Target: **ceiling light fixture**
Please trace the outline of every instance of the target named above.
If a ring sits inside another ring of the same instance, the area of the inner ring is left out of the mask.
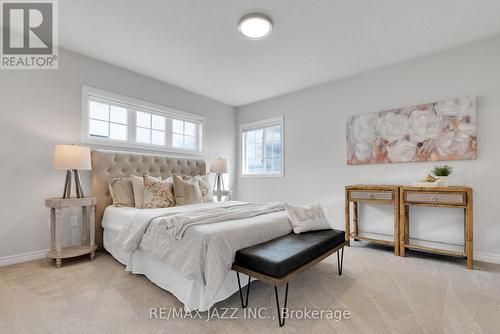
[[[273,25],[272,19],[264,14],[257,13],[254,13],[243,16],[239,21],[238,26],[240,33],[244,36],[249,39],[256,40],[262,39],[268,37],[271,33]]]

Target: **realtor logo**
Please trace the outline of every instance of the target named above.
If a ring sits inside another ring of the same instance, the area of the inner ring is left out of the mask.
[[[1,56],[0,69],[57,69],[58,65],[58,59],[57,0],[43,0],[45,1],[33,0],[28,2],[20,0],[1,0],[1,25],[2,29]]]

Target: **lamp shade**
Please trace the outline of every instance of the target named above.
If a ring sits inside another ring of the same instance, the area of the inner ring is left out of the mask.
[[[90,148],[85,146],[69,145],[56,145],[54,149],[53,165],[55,169],[76,170],[91,170]]]
[[[219,158],[213,161],[212,161],[211,165],[210,172],[215,173],[227,173],[228,171],[227,159]]]

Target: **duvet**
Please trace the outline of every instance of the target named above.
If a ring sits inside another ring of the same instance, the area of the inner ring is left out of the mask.
[[[239,249],[261,243],[290,233],[292,229],[283,205],[279,203],[263,204],[256,204],[234,201],[227,203],[210,203],[176,207],[164,209],[148,209],[136,214],[132,219],[122,230],[114,242],[132,253],[140,249],[149,256],[161,262],[166,263],[186,279],[193,280],[205,286],[209,300],[215,296],[220,287],[231,268],[235,252]]]

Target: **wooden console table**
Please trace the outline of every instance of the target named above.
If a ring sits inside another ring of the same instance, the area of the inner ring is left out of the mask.
[[[67,258],[74,257],[86,254],[90,254],[90,260],[94,259],[96,249],[95,240],[95,206],[97,201],[96,197],[86,197],[84,198],[50,198],[46,200],[46,207],[50,207],[51,235],[51,249],[48,254],[48,257],[56,260],[56,265],[58,268],[62,266],[62,259]],[[62,209],[71,207],[82,207],[82,241],[81,245],[62,247]],[[90,228],[90,234],[87,225],[87,222]]]
[[[345,228],[347,244],[350,245],[350,239],[356,240],[360,240],[394,247],[394,251],[395,255],[399,255],[400,250],[399,239],[400,232],[399,215],[400,200],[399,191],[400,186],[396,185],[352,185],[345,187]],[[358,203],[393,205],[394,209],[394,239],[393,241],[364,237],[359,235],[358,220]],[[353,233],[350,232],[351,219],[350,218],[350,203],[353,202]]]
[[[411,249],[418,250],[459,257],[467,257],[467,269],[473,269],[473,190],[468,187],[420,187],[404,186],[399,189],[400,199],[399,203],[400,207],[400,239],[399,243],[400,247],[400,255],[405,257],[405,249]],[[464,238],[465,242],[463,251],[455,251],[414,245],[409,242],[409,211],[407,207],[411,205],[456,208],[464,208]]]

